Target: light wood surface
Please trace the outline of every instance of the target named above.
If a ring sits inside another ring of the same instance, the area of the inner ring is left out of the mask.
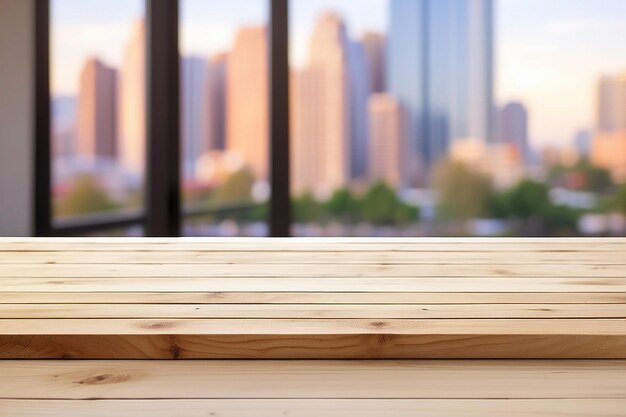
[[[419,415],[455,417],[518,416],[622,416],[626,407],[626,361],[493,361],[389,361],[230,361],[5,361],[0,376],[0,417],[131,416],[168,416],[188,417],[211,416],[294,416],[298,417],[329,416],[410,416]]]
[[[124,319],[130,317],[145,319],[243,319],[247,318],[262,319],[365,319],[373,317],[381,319],[477,319],[504,318],[521,319],[548,318],[554,319],[563,318],[617,318],[626,319],[626,304],[585,304],[581,305],[561,304],[334,304],[323,306],[316,304],[166,304],[159,305],[149,304],[0,304],[0,319],[75,319],[79,317],[85,319]]]
[[[417,399],[525,399],[626,398],[626,361],[597,361],[589,360],[567,361],[523,361],[519,360],[467,361],[380,360],[373,361],[214,361],[5,361],[0,379],[0,399],[26,399],[30,398],[51,399],[139,399],[148,397],[158,399],[292,398],[297,399],[311,398],[396,399],[408,398]]]
[[[413,358],[559,358],[626,358],[626,239],[485,239],[481,238],[461,239],[218,239],[68,238],[34,239],[0,238],[0,358],[163,358]]]
[[[481,399],[477,400],[455,399],[436,400],[424,399],[420,400],[402,399],[389,400],[371,399],[304,399],[278,399],[256,400],[243,399],[213,400],[196,399],[192,400],[96,400],[84,401],[62,400],[0,400],[0,417],[99,417],[122,416],[145,417],[205,417],[209,416],[230,417],[321,417],[379,417],[383,416],[404,417],[426,416],[431,417],[491,417],[495,416],[522,417],[623,417],[626,406],[626,399],[518,399],[514,400],[502,399]]]
[[[0,237],[0,417],[79,416],[233,417],[394,416],[468,417],[489,416],[626,416],[626,239],[199,239],[84,238],[24,239]],[[85,362],[57,359],[92,359]]]

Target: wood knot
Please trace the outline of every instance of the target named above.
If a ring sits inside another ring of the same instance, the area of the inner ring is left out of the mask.
[[[383,321],[374,321],[376,322],[371,322],[371,326],[372,326],[376,328],[381,328],[387,326],[387,323]]]
[[[148,329],[164,329],[176,327],[176,323],[172,321],[157,321],[155,322],[147,323],[142,326],[143,328]]]
[[[85,378],[74,382],[75,384],[84,385],[96,385],[115,384],[125,382],[132,378],[129,374],[110,374],[101,374]]]

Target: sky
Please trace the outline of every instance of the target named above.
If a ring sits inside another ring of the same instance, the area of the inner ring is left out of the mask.
[[[529,111],[531,141],[537,145],[568,142],[579,128],[591,128],[593,124],[596,80],[600,75],[626,72],[626,0],[496,0],[495,37],[496,100],[499,105],[512,100],[524,102]],[[108,0],[102,8],[102,0],[52,0],[52,89],[58,94],[75,94],[81,67],[86,58],[95,55],[113,67],[120,67],[124,46],[130,34],[132,22],[144,16],[143,0]],[[181,0],[181,54],[209,55],[229,49],[238,26],[266,24],[268,13],[266,0]],[[290,0],[291,63],[298,66],[306,59],[307,41],[318,14],[326,10],[333,10],[344,16],[350,34],[354,37],[367,30],[384,32],[388,24],[388,0]]]

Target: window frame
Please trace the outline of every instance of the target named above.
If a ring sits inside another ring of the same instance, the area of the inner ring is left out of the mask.
[[[144,207],[142,213],[90,215],[83,219],[73,219],[54,224],[52,211],[51,163],[50,20],[50,0],[36,0],[34,48],[35,62],[34,197],[33,223],[35,236],[68,236],[109,231],[120,227],[143,225],[145,237],[175,237],[181,235],[181,224],[188,211],[181,208],[179,105],[180,101],[179,68],[179,0],[145,0],[146,42],[146,163]],[[289,152],[289,86],[288,47],[289,41],[288,0],[267,0],[269,9],[268,31],[270,44],[268,61],[269,69],[269,158],[271,191],[269,199],[269,237],[290,237],[291,219]],[[214,213],[213,209],[199,214],[196,209],[193,215]],[[245,209],[247,207],[234,207],[227,210]]]

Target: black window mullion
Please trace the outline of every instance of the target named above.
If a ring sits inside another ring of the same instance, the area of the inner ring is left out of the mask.
[[[36,236],[48,236],[52,234],[51,189],[51,145],[50,122],[50,86],[49,57],[50,15],[49,10],[50,6],[48,0],[36,0],[34,4],[34,24],[35,28],[34,39],[35,43],[34,54],[35,67],[34,72],[34,118],[35,122],[33,148],[34,152],[33,159],[33,228],[32,233]]]
[[[269,27],[270,43],[270,136],[270,168],[271,188],[270,211],[269,215],[270,233],[271,237],[290,237],[291,216],[290,187],[289,136],[289,81],[288,46],[289,41],[288,26],[288,6],[289,0],[270,0],[270,23]]]
[[[146,66],[147,99],[146,104],[147,137],[146,152],[147,161],[145,206],[146,212],[145,236],[180,236],[180,202],[179,143],[179,93],[178,0],[146,0],[147,57]]]

